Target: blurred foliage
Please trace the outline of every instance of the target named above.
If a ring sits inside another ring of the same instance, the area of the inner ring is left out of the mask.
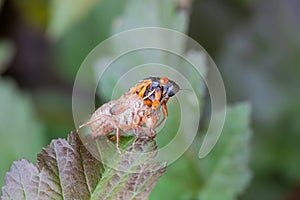
[[[227,113],[226,120],[222,134],[217,144],[211,153],[201,161],[199,167],[205,180],[205,184],[200,193],[200,199],[216,199],[221,200],[234,199],[244,191],[250,180],[252,173],[248,165],[250,160],[250,142],[251,138],[250,119],[251,110],[249,104],[240,104],[229,108]]]
[[[300,62],[300,42],[299,38],[300,30],[299,17],[300,3],[295,1],[276,1],[271,4],[267,1],[262,1],[250,7],[253,11],[251,16],[242,21],[239,26],[229,33],[221,48],[221,53],[218,59],[222,66],[221,70],[225,81],[230,88],[227,92],[230,100],[247,99],[254,103],[254,133],[255,131],[253,146],[253,159],[251,164],[256,174],[251,186],[248,191],[249,199],[253,199],[258,193],[265,199],[283,199],[290,190],[291,185],[299,185],[300,181],[300,158],[299,154],[300,150],[298,143],[300,136],[299,116],[300,110],[299,104],[300,100],[299,85],[300,70],[299,66]]]
[[[28,95],[23,93],[18,90],[12,80],[4,79],[0,79],[0,92],[1,96],[0,101],[0,120],[1,124],[0,129],[0,138],[1,136],[0,145],[0,185],[2,186],[4,183],[4,177],[10,166],[14,160],[19,159],[25,157],[33,162],[35,161],[36,153],[40,151],[45,144],[45,139],[44,130],[42,125],[36,118],[36,114],[34,110],[33,103]]]
[[[55,45],[55,54],[57,57],[57,71],[63,75],[63,76],[71,81],[73,81],[78,70],[81,64],[89,52],[99,43],[110,36],[113,24],[116,17],[121,14],[125,1],[113,0],[101,0],[96,3],[91,9],[91,11],[81,18],[77,23],[72,26],[67,30],[60,37]]]
[[[18,11],[18,13],[22,19],[29,23],[32,26],[37,29],[42,30],[46,27],[48,18],[48,4],[47,0],[29,0],[25,1],[11,0]]]
[[[7,67],[13,56],[14,52],[14,47],[12,43],[8,41],[0,41],[0,74],[7,69],[4,69]]]
[[[99,0],[66,0],[62,1],[58,0],[53,0],[49,2],[49,8],[50,12],[49,15],[48,32],[52,37],[58,38],[62,36],[69,29],[75,24],[87,15],[88,13],[98,1]]]
[[[185,32],[187,25],[187,17],[185,13],[177,9],[177,5],[174,0],[167,0],[163,1],[155,0],[150,1],[150,0],[141,1],[137,0],[127,0],[127,3],[125,7],[123,15],[115,21],[113,32],[114,34],[123,31],[135,28],[146,27],[161,27],[168,28],[182,32]],[[141,18],[141,13],[142,13],[147,13]]]

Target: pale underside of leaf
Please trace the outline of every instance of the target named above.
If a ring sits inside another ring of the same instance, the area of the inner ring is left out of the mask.
[[[89,199],[92,192],[99,181],[101,172],[103,168],[100,162],[91,156],[80,141],[80,140],[77,134],[71,133],[69,136],[69,143],[63,139],[54,140],[48,147],[43,149],[41,154],[38,155],[38,166],[35,166],[26,160],[15,161],[10,170],[6,176],[6,186],[2,188],[3,194],[2,199]]]

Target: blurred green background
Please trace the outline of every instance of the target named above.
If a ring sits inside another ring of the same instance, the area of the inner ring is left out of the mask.
[[[234,0],[228,1],[212,0],[208,1],[172,0],[159,1],[107,0],[29,0],[25,1],[13,0],[0,1],[0,155],[0,185],[4,185],[4,176],[13,160],[25,157],[34,163],[36,154],[54,138],[65,137],[74,127],[71,108],[73,84],[77,70],[85,57],[96,45],[114,33],[130,28],[148,26],[152,25],[176,29],[184,32],[199,42],[208,52],[216,63],[223,77],[229,102],[248,101],[252,106],[251,124],[253,135],[250,143],[251,151],[250,168],[252,172],[252,177],[243,188],[234,193],[234,197],[225,199],[300,199],[300,68],[300,2],[295,0],[254,1],[248,0]],[[167,199],[195,199],[201,190],[204,178],[200,178],[194,161],[188,162],[190,158],[188,153],[185,158],[172,165],[169,172],[153,191],[152,199],[163,197]],[[248,117],[230,111],[233,120],[237,121]],[[249,108],[238,108],[240,113],[249,113]],[[161,196],[167,189],[168,195]],[[128,23],[120,26],[122,20]],[[171,169],[177,165],[180,169]],[[210,110],[207,104],[204,109]]]

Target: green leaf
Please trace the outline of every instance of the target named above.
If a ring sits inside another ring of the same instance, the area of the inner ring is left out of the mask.
[[[110,155],[110,162],[106,167],[90,153],[83,144],[76,131],[69,134],[68,141],[61,139],[53,140],[48,147],[43,149],[41,153],[37,155],[38,165],[36,166],[26,160],[15,161],[6,176],[6,185],[2,189],[3,195],[2,200],[11,199],[143,199],[147,198],[159,177],[165,172],[165,163],[152,163],[156,155],[156,143],[147,139],[139,139],[132,145],[132,140],[129,141],[127,146],[130,153],[121,155],[117,152],[110,152],[110,149],[104,148],[103,152],[98,153]],[[104,145],[101,141],[106,141],[106,138],[101,138],[99,144]],[[142,154],[147,151],[151,154]],[[130,172],[133,168],[136,172]]]
[[[145,138],[140,138],[127,148],[131,153],[127,153],[120,155],[116,152],[107,154],[110,167],[105,169],[104,173],[102,175],[102,179],[99,183],[93,194],[92,199],[147,199],[147,198],[154,187],[156,183],[160,177],[165,171],[166,163],[161,163],[153,162],[156,156],[157,152],[157,146],[155,141],[150,141]],[[102,142],[98,145],[104,145]]]
[[[56,49],[55,53],[59,62],[57,66],[57,72],[61,73],[65,77],[69,79],[67,80],[73,81],[76,74],[80,65],[91,50],[102,41],[106,39],[110,36],[111,31],[111,27],[115,18],[120,15],[126,1],[112,0],[102,0],[97,2],[88,13],[74,24],[68,28],[66,27],[63,33],[59,36],[59,40],[56,41],[55,48]]]
[[[216,199],[221,200],[227,200],[236,199],[239,194],[245,189],[251,178],[251,172],[248,166],[250,158],[250,140],[251,132],[249,128],[250,114],[250,106],[247,104],[240,104],[228,109],[227,116],[223,132],[217,144],[213,150],[205,159],[201,161],[200,166],[204,179],[204,186],[201,190],[199,199],[204,200]]]
[[[56,38],[60,37],[66,31],[71,28],[74,24],[82,19],[90,10],[95,4],[99,2],[99,0],[66,0],[62,1],[58,0],[51,0],[50,3],[50,20],[48,28],[48,33]]]
[[[40,150],[44,144],[44,131],[43,127],[40,123],[36,118],[33,105],[30,98],[26,94],[22,93],[18,90],[13,82],[6,79],[0,79],[0,111],[0,138],[1,136],[0,145],[0,183],[1,187],[4,183],[5,172],[9,170],[9,166],[12,164],[13,160],[19,159],[23,157],[28,159],[34,162],[36,153],[40,151]]]
[[[173,29],[181,32],[185,32],[187,25],[187,17],[186,13],[182,12],[176,8],[178,8],[178,4],[177,6],[178,1],[174,0],[166,0],[162,1],[158,0],[146,0],[142,1],[136,0],[128,0],[126,5],[124,14],[116,22],[112,33],[117,33],[126,30],[134,28],[145,27],[161,27]],[[141,16],[144,12],[144,14],[141,18]]]
[[[203,185],[200,172],[197,168],[197,152],[188,156],[186,154],[178,159],[176,162],[169,166],[167,170],[164,175],[160,179],[157,184],[157,185],[152,192],[149,199],[151,200],[162,199],[182,200],[189,199],[195,199],[195,196],[199,193],[199,188]]]

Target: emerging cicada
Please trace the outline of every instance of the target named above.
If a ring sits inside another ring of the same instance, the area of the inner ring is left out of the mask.
[[[126,132],[133,129],[134,134],[138,137],[145,135],[151,138],[155,138],[156,134],[155,129],[162,124],[162,123],[168,115],[168,111],[166,105],[169,99],[179,91],[179,86],[174,82],[165,77],[161,78],[157,77],[150,77],[142,80],[119,98],[119,99],[110,101],[104,104],[94,112],[90,120],[86,123],[82,124],[79,128],[80,129],[86,126],[90,126],[92,137],[95,138],[99,136],[104,136],[116,131],[117,147],[120,152],[120,137],[121,131]],[[160,121],[161,116],[160,107],[163,111],[163,117]]]

